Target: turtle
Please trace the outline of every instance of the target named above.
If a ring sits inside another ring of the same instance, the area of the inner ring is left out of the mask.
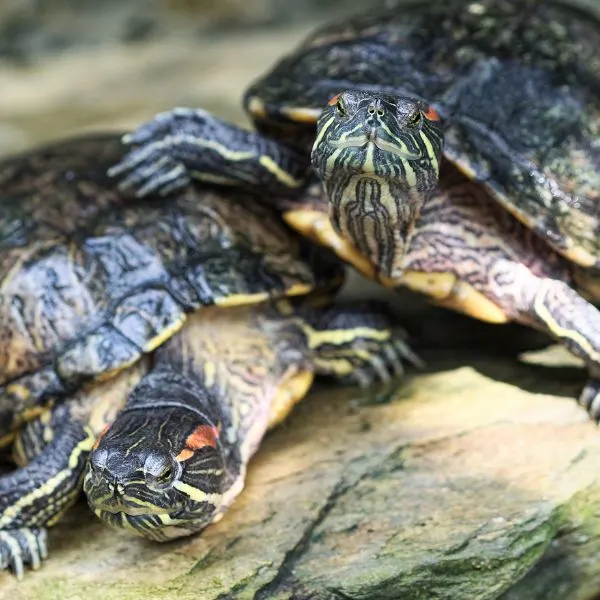
[[[162,542],[196,533],[219,520],[243,488],[247,467],[267,430],[281,423],[296,403],[306,394],[316,374],[365,387],[376,381],[387,381],[401,372],[406,349],[401,338],[392,336],[391,319],[383,306],[376,302],[350,302],[315,306],[308,298],[299,297],[228,309],[209,308],[210,315],[193,314],[185,328],[155,351],[152,369],[138,385],[113,423],[101,433],[88,462],[84,484],[88,504],[95,514],[110,527],[127,530],[150,540]]]
[[[231,187],[268,190],[264,195],[295,229],[329,247],[366,275],[393,289],[405,286],[446,307],[492,323],[515,321],[544,331],[585,362],[590,375],[578,400],[596,421],[600,419],[600,315],[593,303],[599,299],[600,227],[600,18],[593,10],[552,1],[541,4],[532,0],[451,0],[444,3],[402,2],[333,22],[318,29],[245,90],[244,103],[255,130],[235,126],[201,109],[179,108],[159,114],[122,138],[128,154],[108,172],[140,197],[152,192],[167,195],[190,181],[209,181]]]
[[[345,276],[342,265],[328,250],[312,245],[284,224],[276,212],[238,191],[197,185],[181,191],[168,202],[159,197],[140,199],[119,192],[105,170],[123,153],[119,134],[98,133],[61,140],[0,161],[0,432],[4,446],[13,442],[18,469],[0,478],[0,568],[11,567],[20,578],[27,563],[36,568],[47,554],[45,528],[56,523],[78,496],[90,452],[100,435],[104,440],[96,451],[96,466],[116,430],[104,431],[114,420],[156,424],[155,415],[167,414],[168,419],[143,442],[149,456],[160,456],[168,434],[168,448],[174,448],[184,439],[189,444],[174,457],[179,473],[186,476],[177,494],[190,497],[185,510],[204,511],[202,519],[218,518],[243,487],[245,467],[267,427],[278,424],[310,388],[314,375],[325,375],[344,383],[366,386],[381,381],[391,384],[402,375],[403,365],[415,357],[383,304],[332,305]],[[225,453],[226,475],[204,473],[193,458],[209,422],[219,429],[218,446]],[[156,472],[156,483],[132,491],[139,499],[165,488],[166,474]],[[123,441],[116,441],[106,467],[123,448],[137,457],[141,449],[125,448]],[[199,428],[187,429],[193,419],[206,419]],[[96,491],[87,494],[99,502]]]

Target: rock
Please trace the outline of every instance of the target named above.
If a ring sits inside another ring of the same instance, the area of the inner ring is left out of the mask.
[[[521,360],[486,352],[503,336],[504,327],[481,328],[477,355],[467,358],[454,351],[422,353],[431,360],[427,372],[411,375],[390,397],[324,385],[298,406],[288,422],[268,436],[251,466],[246,489],[221,522],[208,528],[202,535],[166,545],[153,544],[109,529],[94,518],[83,503],[50,533],[51,556],[40,571],[28,573],[21,584],[7,574],[0,576],[0,597],[39,600],[111,599],[252,600],[417,600],[421,599],[588,600],[600,591],[600,571],[596,565],[600,549],[600,438],[596,427],[573,401],[584,375],[562,351],[529,353]],[[442,312],[451,325],[455,317]]]

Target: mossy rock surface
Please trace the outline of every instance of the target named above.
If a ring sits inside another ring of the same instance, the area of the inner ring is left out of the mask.
[[[475,353],[444,351],[430,352],[427,372],[410,376],[391,398],[335,387],[322,387],[301,404],[286,423],[267,437],[251,467],[245,492],[222,520],[201,535],[166,545],[152,544],[109,529],[95,519],[83,503],[50,533],[51,556],[39,572],[29,572],[20,584],[7,574],[0,576],[0,598],[41,600],[56,599],[293,600],[417,600],[421,599],[590,600],[600,591],[600,434],[573,400],[585,374],[560,350],[514,359],[494,350],[517,330],[483,327],[479,333],[495,335]],[[463,326],[466,321],[449,319],[450,327]]]

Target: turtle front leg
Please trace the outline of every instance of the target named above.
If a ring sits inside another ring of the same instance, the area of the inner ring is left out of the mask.
[[[574,267],[547,246],[545,242],[495,203],[478,185],[464,181],[460,184],[442,189],[427,206],[418,225],[416,234],[407,257],[403,281],[410,289],[427,294],[438,304],[465,313],[478,319],[497,323],[515,321],[546,332],[587,364],[591,378],[579,400],[595,421],[600,421],[600,312],[574,289]]]
[[[48,554],[46,542],[47,534],[46,528],[55,525],[79,496],[89,455],[97,439],[123,406],[128,393],[139,380],[146,367],[139,363],[134,367],[122,372],[112,379],[76,394],[63,403],[54,406],[18,430],[13,446],[13,456],[19,468],[0,479],[0,570],[11,568],[19,580],[23,577],[26,564],[37,569]]]
[[[178,108],[162,113],[122,139],[125,144],[133,147],[120,163],[109,170],[109,176],[124,176],[120,184],[121,189],[136,189],[136,195],[142,197],[155,192],[164,195],[186,186],[192,179],[213,184],[232,186],[277,196],[302,188],[308,175],[310,165],[308,153],[305,157],[280,143],[255,132],[248,131],[219,119],[201,109]]]
[[[390,384],[403,376],[406,362],[421,368],[424,363],[410,348],[403,330],[396,325],[393,318],[384,303],[372,302],[356,302],[333,306],[327,309],[314,309],[306,307],[298,311],[298,318],[299,331],[303,334],[309,357],[317,374],[332,378],[344,384],[355,385],[365,388],[376,383]]]
[[[95,439],[91,431],[72,414],[72,408],[68,405],[59,405],[43,416],[25,426],[19,433],[15,442],[16,461],[28,464],[5,476],[0,478],[0,569],[11,568],[19,580],[23,578],[25,564],[37,569],[47,556],[46,527],[54,524],[75,501],[80,491],[82,478],[86,461]]]
[[[579,402],[588,412],[594,421],[600,422],[600,313],[597,308],[588,302],[567,284],[561,281],[551,280],[539,280],[535,293],[523,294],[529,316],[538,328],[546,331],[587,364],[590,377],[579,398]]]
[[[525,266],[507,262],[495,264],[494,275],[497,281],[501,281],[504,292],[502,300],[506,305],[506,310],[515,313],[515,320],[528,324],[547,333],[567,348],[571,353],[580,358],[586,363],[590,374],[590,378],[579,399],[581,405],[586,408],[593,420],[600,421],[600,313],[597,308],[584,299],[569,285],[564,281],[548,278],[538,277]]]

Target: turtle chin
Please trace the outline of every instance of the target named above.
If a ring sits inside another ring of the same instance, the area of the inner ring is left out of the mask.
[[[380,280],[396,285],[402,276],[402,264],[418,217],[427,195],[415,186],[415,163],[421,159],[420,154],[405,152],[394,147],[393,153],[384,140],[374,140],[362,137],[329,144],[330,152],[326,156],[321,148],[313,163],[329,201],[330,215],[333,226],[341,236],[350,241],[377,267]],[[432,188],[437,182],[437,172],[433,177]]]
[[[163,498],[157,500],[163,505],[146,502],[142,505],[136,501],[130,502],[126,498],[95,501],[90,493],[88,500],[90,507],[97,517],[107,525],[115,529],[123,529],[137,535],[153,541],[166,541],[198,532],[216,520],[219,512],[219,503],[213,504],[217,499],[213,495],[210,502],[200,502],[186,501],[170,502]]]
[[[330,203],[330,214],[334,228],[345,238],[350,241],[378,268],[380,281],[395,285],[401,277],[404,259],[418,217],[423,205],[437,186],[443,141],[443,132],[439,117],[434,110],[426,107],[419,101],[367,91],[348,90],[332,97],[317,123],[317,132],[311,154],[312,165],[322,182]]]
[[[206,515],[206,518],[202,518],[197,515],[186,517],[178,516],[183,511],[132,514],[128,512],[114,512],[95,507],[93,512],[102,521],[111,528],[127,531],[134,535],[156,542],[164,542],[197,533],[214,521],[213,513]]]

